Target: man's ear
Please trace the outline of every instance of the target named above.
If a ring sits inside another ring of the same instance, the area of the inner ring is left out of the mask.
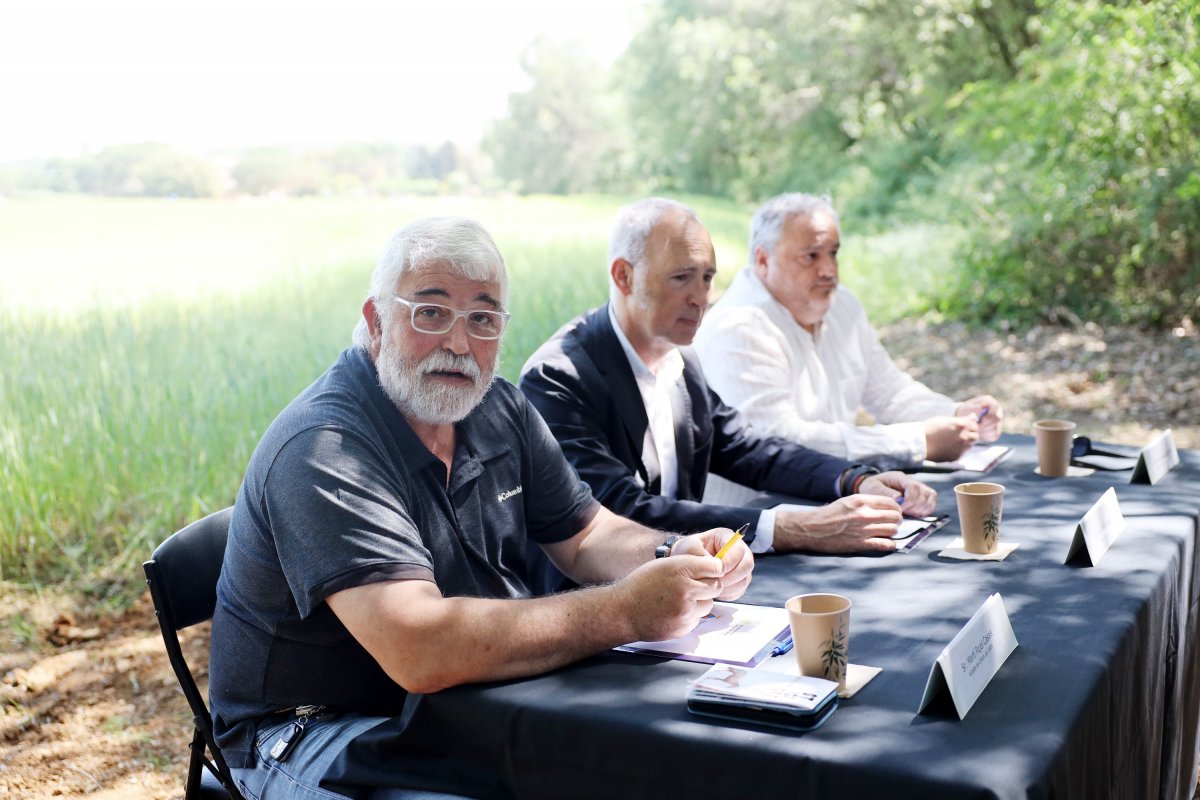
[[[621,294],[627,296],[632,292],[633,278],[633,264],[622,258],[616,258],[610,266],[610,274],[613,284]]]
[[[756,246],[754,253],[754,271],[757,277],[761,280],[765,280],[768,270],[769,257],[764,248],[760,246]]]
[[[381,344],[382,332],[382,323],[373,298],[367,298],[362,307],[362,313],[367,325],[368,333],[370,337],[370,346],[369,351],[372,359],[378,356]]]

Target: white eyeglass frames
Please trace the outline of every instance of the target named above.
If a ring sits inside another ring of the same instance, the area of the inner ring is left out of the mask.
[[[449,331],[460,316],[465,321],[467,333],[476,339],[493,340],[500,338],[510,317],[508,312],[489,310],[461,310],[438,304],[413,302],[399,297],[393,297],[394,301],[407,307],[410,311],[410,322],[414,331],[430,334],[443,334]]]

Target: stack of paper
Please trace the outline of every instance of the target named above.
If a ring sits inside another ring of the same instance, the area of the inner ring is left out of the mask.
[[[965,452],[958,460],[950,462],[939,462],[925,461],[922,469],[928,471],[955,471],[959,470],[985,473],[989,472],[997,465],[1013,454],[1011,448],[1000,445],[974,445]]]
[[[690,685],[687,694],[688,710],[693,713],[741,721],[746,721],[798,730],[811,730],[822,724],[837,707],[837,683],[820,678],[791,675],[772,671],[750,669],[718,663]]]

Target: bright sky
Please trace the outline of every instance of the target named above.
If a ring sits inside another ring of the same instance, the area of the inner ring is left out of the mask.
[[[440,142],[448,138],[465,145],[477,141],[489,121],[505,112],[508,94],[529,85],[519,65],[520,54],[540,32],[561,43],[571,42],[603,64],[611,63],[627,44],[645,0],[377,0],[291,0],[17,0],[0,4],[0,161],[61,155],[71,156],[117,143],[163,140],[199,154],[220,147],[272,144],[301,146],[349,141]]]

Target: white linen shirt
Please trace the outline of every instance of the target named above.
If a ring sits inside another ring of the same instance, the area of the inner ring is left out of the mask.
[[[838,288],[828,311],[812,336],[768,290],[747,266],[736,275],[730,287],[705,317],[693,344],[709,383],[727,404],[737,408],[755,428],[846,459],[886,469],[920,464],[926,456],[924,421],[932,416],[953,415],[957,403],[920,383],[896,366],[878,339],[859,300],[844,287]],[[864,426],[854,424],[859,406],[873,415],[879,424]]]

